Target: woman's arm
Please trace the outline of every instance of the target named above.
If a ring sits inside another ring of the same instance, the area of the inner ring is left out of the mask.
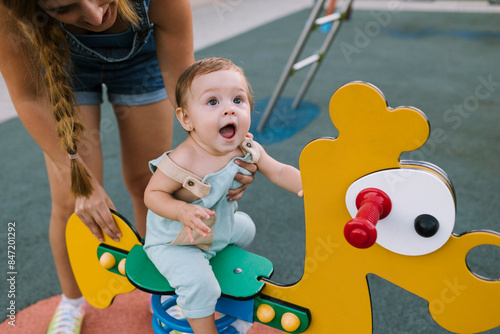
[[[259,143],[255,143],[260,151],[260,158],[257,164],[258,171],[268,178],[272,182],[282,188],[295,193],[301,196],[302,185],[301,180],[300,171],[296,168],[292,166],[284,164],[270,157]]]
[[[27,130],[46,155],[56,166],[61,177],[69,182],[70,176],[70,163],[68,155],[62,148],[56,134],[56,125],[52,115],[48,94],[42,75],[41,69],[25,37],[18,31],[17,24],[4,6],[0,4],[0,40],[2,44],[0,48],[0,70],[7,86],[12,102],[21,121]],[[108,209],[112,204],[99,183],[92,176],[91,181],[95,190],[89,199],[79,199],[79,209],[75,208],[80,217],[98,239],[102,239],[101,227],[104,232],[115,240],[120,236],[120,232],[115,223]],[[83,214],[85,207],[92,207],[94,213]]]
[[[56,135],[56,127],[51,112],[51,108],[46,87],[43,81],[41,69],[30,53],[27,40],[16,28],[16,23],[6,8],[0,5],[0,38],[2,45],[0,49],[0,70],[7,86],[12,101],[21,121],[33,138],[59,169],[69,175],[68,155],[64,155]]]
[[[188,65],[194,62],[193,39],[193,29],[191,7],[189,0],[151,0],[149,12],[150,21],[154,24],[154,34],[160,68],[168,96],[175,107],[175,89],[176,83],[180,75]]]
[[[147,207],[152,211],[158,215],[165,218],[180,222],[187,227],[187,235],[190,241],[194,242],[192,232],[193,230],[204,237],[212,230],[201,221],[200,217],[208,219],[215,214],[215,212],[197,205],[187,203],[181,200],[175,199],[172,194],[183,186],[180,183],[173,180],[158,169],[153,175],[145,191],[144,201]]]

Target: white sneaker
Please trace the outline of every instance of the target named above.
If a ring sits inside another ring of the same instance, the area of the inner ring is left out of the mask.
[[[56,309],[55,313],[50,323],[46,334],[79,334],[81,330],[82,321],[85,313],[86,303],[84,302],[79,306],[74,306],[67,302],[61,301],[58,305]]]
[[[234,327],[238,332],[238,334],[245,334],[249,331],[253,324],[240,319],[236,319],[230,326]],[[219,313],[219,318],[221,318],[225,316],[225,314],[221,313]]]
[[[232,326],[241,334],[246,334],[252,326],[252,323],[247,322],[240,319],[238,319],[232,323],[231,326]]]

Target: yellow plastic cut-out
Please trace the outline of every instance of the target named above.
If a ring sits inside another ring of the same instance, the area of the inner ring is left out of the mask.
[[[83,295],[92,306],[99,308],[107,308],[112,302],[114,297],[119,294],[129,292],[135,289],[125,276],[118,275],[108,270],[101,265],[97,253],[97,248],[101,243],[94,237],[88,228],[79,218],[76,214],[73,214],[68,221],[66,229],[66,241],[71,265],[78,285]],[[140,244],[138,237],[134,232],[118,215],[112,214],[115,221],[122,234],[119,243],[104,235],[105,240],[102,244],[113,247],[127,252],[135,245]]]

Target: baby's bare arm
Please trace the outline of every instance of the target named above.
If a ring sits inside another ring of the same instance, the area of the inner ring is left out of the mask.
[[[260,144],[257,144],[260,151],[260,158],[257,164],[258,171],[268,178],[272,182],[282,188],[295,193],[301,196],[302,185],[301,180],[300,172],[296,167],[279,162],[267,154]]]

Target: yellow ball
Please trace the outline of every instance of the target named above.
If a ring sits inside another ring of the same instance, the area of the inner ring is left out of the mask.
[[[281,319],[281,324],[284,329],[289,332],[293,332],[293,331],[297,330],[300,325],[300,320],[295,314],[288,312],[284,314],[283,315]]]
[[[273,320],[275,316],[275,312],[273,308],[270,305],[266,304],[262,304],[258,307],[257,312],[257,317],[261,322],[266,323],[267,323]]]
[[[109,269],[115,266],[116,262],[116,260],[112,254],[108,252],[106,252],[102,254],[100,258],[100,262],[101,266],[105,268],[105,269]]]
[[[125,275],[125,268],[126,260],[124,257],[119,263],[118,267],[118,271],[123,275]]]

